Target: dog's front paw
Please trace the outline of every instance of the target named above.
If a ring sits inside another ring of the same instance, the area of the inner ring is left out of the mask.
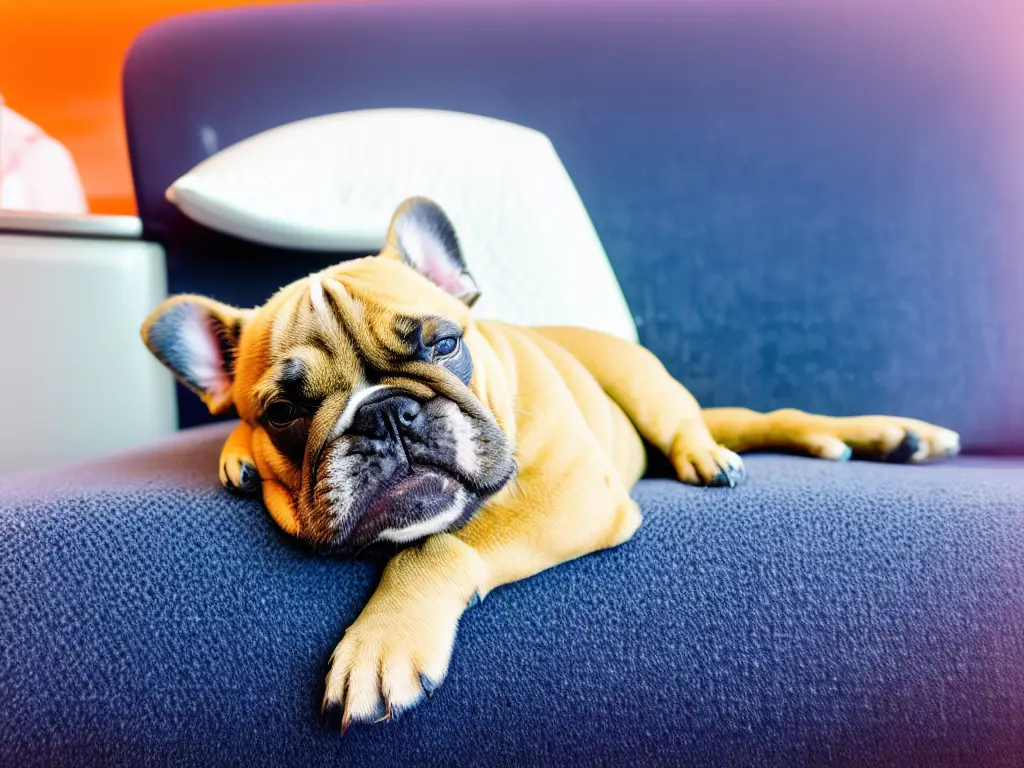
[[[252,457],[247,453],[226,449],[221,456],[219,474],[220,480],[224,488],[233,493],[250,495],[258,493],[261,488],[261,479]]]
[[[696,444],[684,444],[673,449],[672,462],[681,481],[688,484],[702,486],[722,486],[733,487],[745,480],[746,476],[745,466],[740,456],[728,449],[712,442],[706,444],[702,441]]]
[[[432,605],[380,606],[370,605],[347,631],[332,655],[323,704],[324,714],[332,719],[339,716],[343,733],[354,722],[380,722],[396,717],[433,693],[446,677],[459,618],[464,606],[453,606],[444,601]]]

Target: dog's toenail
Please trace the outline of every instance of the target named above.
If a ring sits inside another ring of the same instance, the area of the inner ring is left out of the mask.
[[[437,688],[437,684],[424,674],[420,673],[420,682],[421,686],[428,697],[432,696]]]

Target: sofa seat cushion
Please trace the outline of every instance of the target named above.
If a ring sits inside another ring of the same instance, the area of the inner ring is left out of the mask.
[[[1024,750],[1024,459],[965,458],[939,465],[911,467],[766,455],[748,457],[749,481],[738,489],[695,489],[667,480],[644,480],[635,491],[646,521],[632,541],[494,592],[463,618],[448,679],[432,699],[394,723],[351,729],[345,738],[318,718],[329,654],[374,587],[380,563],[314,555],[279,532],[258,503],[231,497],[216,482],[217,454],[230,424],[186,431],[144,450],[57,470],[0,477],[0,763],[136,763],[512,765],[599,764],[1011,764]]]

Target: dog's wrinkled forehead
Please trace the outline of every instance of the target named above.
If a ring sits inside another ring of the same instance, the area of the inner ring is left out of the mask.
[[[268,307],[266,321],[269,325],[267,359],[276,369],[270,379],[261,381],[261,390],[273,385],[283,394],[300,401],[317,399],[340,387],[351,389],[362,375],[363,365],[354,334],[348,327],[364,314],[355,310],[356,305],[341,286],[330,280],[325,290],[323,276],[315,275],[294,286],[276,307]]]
[[[463,304],[450,298],[404,264],[376,257],[350,262],[334,269],[313,275],[288,287],[256,313],[254,326],[263,328],[264,354],[258,356],[266,368],[251,389],[258,409],[281,395],[296,402],[314,404],[339,391],[350,392],[373,385],[389,375],[403,372],[413,362],[430,362],[431,347],[440,339],[460,337],[469,316]],[[449,360],[446,369],[467,385],[472,374],[468,353]]]

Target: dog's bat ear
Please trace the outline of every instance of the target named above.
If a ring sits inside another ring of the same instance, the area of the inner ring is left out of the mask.
[[[471,307],[479,297],[481,292],[467,269],[461,253],[457,236],[453,225],[440,206],[427,198],[415,197],[407,200],[401,204],[392,218],[387,237],[387,243],[380,256],[399,259],[415,269],[441,288]]]
[[[223,413],[232,407],[232,389],[236,356],[240,339],[250,313],[201,296],[179,295],[164,301],[145,321],[141,330],[142,339],[151,352],[188,388],[197,393],[213,414]]]

